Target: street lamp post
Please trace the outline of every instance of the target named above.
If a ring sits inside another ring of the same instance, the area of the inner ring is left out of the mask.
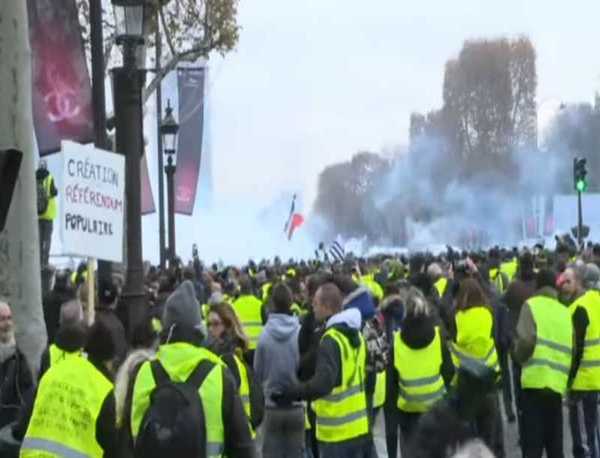
[[[112,70],[115,123],[116,150],[125,156],[126,241],[127,251],[127,271],[122,296],[127,309],[127,329],[130,340],[136,327],[144,320],[146,303],[145,298],[142,247],[141,202],[141,172],[140,167],[143,150],[143,129],[142,92],[145,81],[145,71],[138,68],[136,60],[136,48],[144,44],[143,32],[144,10],[145,0],[112,0],[117,21],[117,34],[116,43],[123,47],[123,65]]]
[[[177,136],[179,127],[173,115],[173,111],[169,100],[165,112],[165,116],[161,124],[160,131],[162,137],[167,164],[164,169],[167,177],[168,215],[169,261],[171,266],[176,258],[175,215],[175,202],[174,179],[176,168],[176,148]]]

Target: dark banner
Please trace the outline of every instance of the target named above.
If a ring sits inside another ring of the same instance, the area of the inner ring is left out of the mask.
[[[154,202],[153,197],[151,183],[149,175],[148,165],[147,160],[147,156],[143,155],[141,162],[141,209],[142,215],[145,215],[153,213],[156,211]]]
[[[178,72],[179,118],[180,129],[178,137],[177,164],[175,179],[175,212],[192,216],[194,206],[199,175],[202,152],[204,113],[205,68],[180,68]]]
[[[28,7],[30,38],[32,53],[32,92],[34,125],[40,154],[45,155],[60,150],[60,140],[70,140],[82,143],[89,143],[93,141],[93,118],[91,85],[87,67],[75,0],[27,0]]]

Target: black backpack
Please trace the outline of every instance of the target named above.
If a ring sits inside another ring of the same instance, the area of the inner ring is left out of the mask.
[[[44,214],[48,208],[49,202],[49,198],[48,193],[44,184],[44,179],[36,179],[37,203],[37,209],[38,215]]]
[[[207,441],[204,410],[198,394],[199,388],[215,364],[207,360],[201,361],[185,382],[173,382],[160,362],[156,360],[151,363],[151,367],[156,386],[150,395],[150,405],[143,418],[138,436],[135,443],[134,456],[138,458],[163,458],[168,456],[180,458],[205,458]]]

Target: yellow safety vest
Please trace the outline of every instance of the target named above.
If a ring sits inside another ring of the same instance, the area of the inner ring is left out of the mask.
[[[500,271],[506,274],[510,282],[511,281],[512,281],[516,275],[516,274],[518,270],[518,261],[515,257],[513,259],[507,262],[502,263],[500,266]]]
[[[240,379],[239,394],[242,401],[243,407],[247,417],[252,437],[255,438],[256,434],[252,426],[251,420],[250,395],[250,384],[249,375],[245,364],[238,356],[234,354],[233,356],[236,364]]]
[[[583,354],[579,367],[571,388],[580,391],[600,391],[600,291],[596,290],[589,290],[569,307],[569,310],[573,315],[578,307],[582,307],[586,310],[589,321],[585,336]]]
[[[461,310],[456,313],[455,320],[457,332],[456,342],[452,342],[449,347],[454,365],[457,369],[461,366],[461,362],[468,360],[477,362],[483,364],[492,369],[499,374],[499,366],[493,334],[493,316],[491,311],[487,307],[481,306],[470,308],[466,310]],[[452,383],[456,383],[456,374]]]
[[[49,348],[50,366],[51,367],[55,365],[59,362],[65,360],[68,355],[74,355],[79,354],[85,357],[80,351],[71,352],[67,352],[58,347],[56,344],[51,344]]]
[[[440,277],[434,284],[434,286],[438,293],[438,295],[441,299],[443,297],[446,291],[448,283],[448,279],[444,277]]]
[[[267,301],[272,285],[271,283],[265,283],[261,288],[262,298],[263,302]]]
[[[379,284],[374,278],[373,275],[367,275],[360,277],[358,282],[368,288],[372,295],[380,301],[383,299],[384,294],[383,290]]]
[[[497,289],[500,293],[504,293],[507,287],[506,283],[505,285],[505,280],[500,269],[495,268],[491,268],[489,272],[489,277]]]
[[[353,348],[345,335],[334,328],[329,328],[321,339],[330,338],[338,345],[341,362],[341,384],[333,389],[331,393],[314,401],[313,406],[316,416],[316,437],[318,441],[330,443],[342,442],[368,434],[369,430],[365,386],[366,346],[364,339],[361,334],[359,348]]]
[[[253,295],[245,295],[239,297],[233,304],[236,313],[249,340],[249,349],[252,350],[256,349],[257,344],[263,329],[262,316],[262,302]]]
[[[534,351],[532,357],[522,366],[521,383],[523,389],[549,389],[562,395],[566,392],[572,357],[572,347],[573,331],[570,313],[567,308],[553,298],[541,296],[536,296],[529,299],[527,303],[532,313],[537,332],[537,337]]]
[[[396,332],[394,338],[394,367],[398,374],[399,388],[399,393],[397,405],[399,410],[406,412],[417,413],[427,412],[433,404],[442,398],[446,392],[444,382],[441,375],[442,355],[442,345],[439,328],[436,326],[434,339],[427,347],[420,349],[412,349],[402,340],[400,332]]]
[[[376,373],[376,380],[374,393],[373,404],[374,408],[382,407],[384,405],[386,398],[386,379],[387,379],[385,369],[383,371]]]
[[[57,215],[56,197],[50,197],[50,192],[54,181],[53,176],[49,175],[43,180],[43,185],[44,189],[47,194],[48,198],[48,205],[45,212],[37,217],[38,219],[49,220],[51,221],[55,219]]]
[[[40,381],[32,415],[19,455],[24,458],[57,457],[103,457],[104,452],[96,439],[96,423],[103,404],[113,387],[112,383],[88,361],[78,354],[67,354],[61,363],[50,367]]]
[[[223,387],[223,370],[224,364],[220,358],[204,348],[181,342],[160,346],[157,356],[160,362],[171,379],[177,383],[184,383],[201,361],[208,360],[216,365],[209,373],[200,387],[198,393],[202,401],[206,425],[207,457],[222,457],[224,449],[224,427],[222,415]],[[130,423],[134,443],[138,435],[143,418],[150,405],[150,396],[156,385],[153,375],[150,362],[146,361],[141,366],[134,383]]]

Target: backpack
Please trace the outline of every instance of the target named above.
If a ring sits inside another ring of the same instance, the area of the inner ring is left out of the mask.
[[[49,203],[49,197],[48,193],[44,184],[44,179],[36,179],[37,203],[37,209],[38,215],[42,215],[47,211]]]
[[[204,409],[198,394],[199,388],[215,364],[207,360],[200,362],[185,382],[173,382],[159,361],[151,361],[151,367],[156,386],[150,395],[150,405],[143,418],[138,436],[135,443],[134,454],[135,458],[163,458],[167,456],[182,458],[206,458],[207,444]]]
[[[390,356],[390,346],[386,337],[385,328],[383,324],[383,319],[379,314],[366,321],[362,332],[366,342],[367,352],[367,372],[383,372],[387,366]]]

